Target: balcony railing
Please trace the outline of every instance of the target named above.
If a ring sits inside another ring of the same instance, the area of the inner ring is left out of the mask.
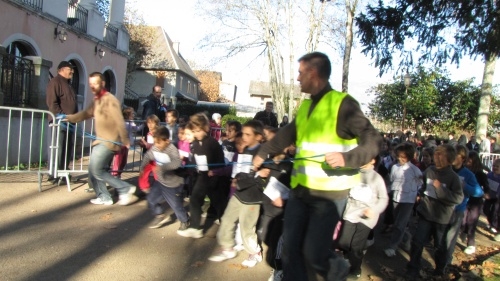
[[[86,33],[87,31],[88,10],[81,6],[76,2],[72,0],[69,0],[67,20],[67,24],[73,28],[79,31]]]
[[[12,1],[20,4],[24,6],[26,6],[38,11],[42,11],[43,4],[43,0],[14,0]]]
[[[117,47],[118,33],[118,28],[108,23],[106,23],[105,30],[104,38],[104,42],[105,42],[116,48]]]

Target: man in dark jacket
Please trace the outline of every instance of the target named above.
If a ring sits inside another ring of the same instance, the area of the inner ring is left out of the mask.
[[[255,115],[254,120],[258,120],[262,122],[265,125],[271,126],[275,128],[278,128],[278,123],[277,118],[273,112],[273,104],[272,102],[268,102],[267,101],[265,110],[259,112]]]
[[[154,86],[152,90],[152,92],[148,97],[146,101],[143,106],[142,116],[142,120],[146,120],[146,118],[150,115],[154,114],[155,115],[159,118],[161,122],[165,122],[165,115],[166,111],[165,111],[161,102],[160,99],[162,92],[162,88],[159,86]]]
[[[50,80],[46,88],[46,103],[50,112],[51,112],[56,116],[62,114],[67,115],[74,114],[78,111],[77,104],[77,98],[75,93],[69,82],[72,79],[74,71],[74,66],[70,63],[66,61],[63,61],[59,63],[57,71],[58,71],[57,76]],[[58,144],[59,142],[58,159],[58,170],[66,170],[69,162],[71,161],[74,142],[74,138],[72,133],[68,133],[66,127],[63,127],[66,129],[61,129],[59,133]],[[53,122],[52,117],[49,115],[49,122]]]

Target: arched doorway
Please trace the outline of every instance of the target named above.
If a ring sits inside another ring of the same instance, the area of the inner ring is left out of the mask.
[[[77,97],[78,110],[82,110],[83,109],[85,93],[85,79],[82,77],[82,73],[81,72],[82,68],[81,64],[78,60],[72,59],[68,60],[71,64],[75,66],[73,76],[70,82],[70,84],[74,91]]]
[[[14,41],[6,46],[6,50],[7,54],[1,57],[0,86],[4,94],[4,105],[19,107],[34,107],[31,97],[33,84],[34,68],[31,60],[23,58],[23,57],[36,55],[35,50],[27,43],[19,41]]]
[[[105,88],[111,93],[115,95],[116,95],[116,80],[114,74],[111,70],[107,70],[103,73],[105,80]]]

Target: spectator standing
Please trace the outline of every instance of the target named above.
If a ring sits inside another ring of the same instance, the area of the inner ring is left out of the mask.
[[[113,200],[109,192],[106,187],[106,183],[115,188],[119,194],[118,205],[128,205],[138,200],[134,195],[136,187],[130,184],[112,176],[107,170],[110,162],[115,153],[119,150],[121,145],[130,147],[129,140],[125,126],[120,103],[112,93],[106,92],[104,76],[98,72],[92,72],[89,77],[89,85],[94,97],[93,101],[86,109],[75,114],[66,116],[67,121],[76,123],[94,117],[95,121],[94,127],[96,135],[96,139],[93,143],[92,155],[88,168],[89,185],[96,191],[97,198],[90,200],[91,204],[108,205],[113,205]]]
[[[332,234],[344,211],[350,189],[360,183],[361,179],[358,168],[365,164],[378,155],[381,138],[370,122],[363,114],[357,101],[347,94],[333,90],[328,81],[331,73],[331,64],[329,59],[324,53],[314,52],[305,55],[299,59],[299,74],[297,79],[300,83],[302,92],[311,94],[311,100],[304,100],[299,109],[296,118],[288,125],[280,129],[272,140],[263,144],[253,161],[254,169],[258,169],[269,154],[279,153],[292,144],[296,143],[297,151],[292,173],[290,198],[285,209],[283,255],[285,280],[307,280],[307,262],[316,273],[329,280],[344,280],[349,272],[348,262],[336,256],[330,249],[332,245]],[[314,162],[306,158],[314,157]]]
[[[165,108],[162,104],[160,98],[162,93],[162,89],[161,86],[155,86],[152,88],[152,92],[148,97],[146,101],[145,101],[143,105],[143,109],[141,117],[142,120],[146,120],[147,117],[154,114],[155,115],[160,119],[160,123],[165,121],[165,112],[166,112]]]
[[[490,139],[488,138],[483,134],[481,135],[480,136],[479,153],[490,153],[491,147]]]
[[[453,131],[449,133],[448,138],[449,138],[448,143],[449,144],[453,146],[456,146],[457,145],[457,141],[455,139],[455,131],[454,133]]]
[[[496,154],[500,154],[500,146],[497,142],[497,140],[494,136],[490,136],[490,152]]]
[[[77,104],[77,98],[75,93],[69,82],[72,79],[74,71],[74,66],[70,63],[66,61],[61,61],[58,66],[57,71],[57,76],[50,80],[46,88],[46,103],[50,112],[52,112],[57,118],[57,115],[68,115],[77,113],[78,109]],[[74,133],[68,132],[68,128],[61,128],[58,137],[58,170],[66,170],[69,163],[72,158],[72,154],[74,142]],[[54,122],[49,115],[49,123]]]
[[[278,122],[276,116],[273,112],[273,108],[274,108],[273,102],[268,101],[270,102],[266,102],[265,110],[263,111],[258,112],[254,117],[255,120],[259,120],[260,121],[266,126],[271,126],[277,128],[278,126]]]
[[[479,153],[479,145],[476,140],[476,136],[474,135],[472,135],[469,141],[466,145],[466,146],[469,150],[470,151],[475,151]]]
[[[175,109],[170,109],[166,111],[166,127],[169,131],[170,139],[171,143],[177,147],[179,139],[178,135],[179,125],[177,124],[177,120],[179,115],[178,111]]]
[[[283,127],[289,123],[289,119],[287,115],[284,115],[282,121],[279,125],[280,128]]]
[[[210,122],[210,136],[220,142],[222,130],[221,125],[221,120],[222,116],[218,113],[214,113],[213,115],[212,113],[212,119]]]

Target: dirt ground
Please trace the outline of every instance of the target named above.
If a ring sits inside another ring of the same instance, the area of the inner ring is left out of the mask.
[[[95,195],[83,191],[88,187],[85,177],[71,185],[73,192],[68,192],[65,186],[56,186],[48,182],[43,182],[43,192],[39,193],[36,176],[0,175],[0,280],[226,280],[267,280],[271,269],[263,262],[252,268],[245,268],[239,264],[246,258],[242,252],[235,259],[219,263],[208,262],[207,258],[215,251],[217,226],[208,218],[205,223],[205,237],[201,239],[184,238],[176,234],[179,223],[175,222],[159,229],[148,229],[152,219],[144,199],[130,206],[96,206],[88,202]],[[481,218],[477,239],[478,251],[476,255],[466,256],[461,252],[464,247],[459,241],[455,255],[454,265],[449,276],[448,280],[500,280],[497,261],[492,259],[500,253],[500,243],[492,241],[492,235],[485,230],[484,218]],[[382,252],[391,237],[376,232],[375,245],[369,248],[363,266],[363,276],[356,280],[402,280],[408,256],[402,249],[395,258],[386,258]],[[429,256],[431,249],[425,251],[426,262],[422,273],[427,280],[433,280],[426,274],[431,272],[432,260]],[[131,182],[136,181],[136,174],[123,174]]]

